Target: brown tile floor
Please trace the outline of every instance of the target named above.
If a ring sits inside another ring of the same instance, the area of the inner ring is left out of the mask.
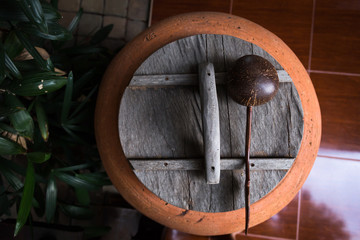
[[[250,234],[269,236],[290,239],[296,239],[297,221],[297,216],[299,201],[298,194],[284,209],[274,216],[268,220],[261,224],[251,228],[249,231]]]
[[[251,234],[246,235],[248,236],[242,235],[238,235],[236,236],[236,240],[262,240],[265,239],[260,236],[253,235]]]
[[[303,187],[301,193],[301,199],[299,229],[299,239],[321,239],[334,240],[360,239],[360,210],[359,206],[360,202],[360,174],[360,161],[352,161],[318,157],[311,173]]]
[[[303,187],[299,196],[292,201],[289,205],[276,215],[264,223],[250,229],[247,237],[241,234],[236,235],[236,239],[337,239],[341,240],[354,239],[360,239],[360,161],[353,161],[352,159],[360,160],[360,2],[356,0],[310,0],[300,1],[292,0],[288,1],[282,0],[269,1],[251,0],[229,0],[225,1],[217,0],[199,1],[179,0],[173,1],[154,0],[152,19],[154,23],[173,15],[180,13],[203,10],[219,11],[231,13],[244,17],[257,23],[272,31],[285,41],[298,56],[311,75],[319,100],[322,112],[323,129],[321,146],[318,158],[309,177]]]
[[[360,73],[360,5],[360,1],[356,0],[316,0],[316,7],[314,23],[313,46],[311,65],[312,69],[328,71],[355,73]]]
[[[328,74],[319,74],[311,73],[311,78],[313,82],[320,104],[322,116],[322,137],[321,148],[325,150],[328,149],[342,151],[353,151],[360,152],[360,143],[359,145],[360,136],[360,77]],[[360,154],[356,154],[352,157],[360,160]],[[322,156],[324,154],[320,152]]]
[[[171,16],[188,12],[203,11],[215,11],[229,13],[231,5],[231,0],[207,1],[209,0],[174,0],[170,1],[166,0],[153,0],[153,8],[152,12],[151,23],[154,24],[161,20]]]
[[[311,35],[312,13],[313,5],[312,0],[302,0],[304,1],[292,0],[262,1],[258,0],[235,0],[233,3],[232,14],[243,17],[260,25],[274,33],[282,39],[296,54],[302,62],[305,67],[307,68],[309,60],[310,40]]]

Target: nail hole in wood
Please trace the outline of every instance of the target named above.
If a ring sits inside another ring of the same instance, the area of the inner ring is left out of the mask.
[[[212,171],[215,171],[215,167],[213,165],[211,168]]]
[[[256,165],[253,163],[251,163],[251,167],[254,167]]]
[[[211,76],[211,74],[209,73],[206,74],[209,76]]]

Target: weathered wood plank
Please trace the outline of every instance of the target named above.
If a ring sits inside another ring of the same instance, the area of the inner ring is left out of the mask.
[[[228,71],[232,68],[235,61],[239,58],[243,56],[252,54],[253,52],[253,44],[252,44],[248,42],[231,36],[227,36],[223,35],[223,42],[225,61],[225,67],[226,71]]]
[[[189,171],[192,170],[199,170],[203,171],[205,168],[204,163],[204,159],[201,158],[195,159],[186,158],[188,159],[151,159],[153,160],[145,159],[128,159],[135,171],[150,171],[168,170],[166,171],[185,170]],[[288,170],[292,165],[294,158],[250,158],[250,171],[259,170]],[[244,168],[244,158],[235,158],[231,159],[227,158],[220,159],[220,170],[236,170]]]
[[[204,62],[208,61],[206,53],[206,35],[194,35],[196,36],[187,37],[171,43],[158,50],[147,59],[137,70],[135,74],[136,75],[163,74],[172,73],[172,74],[187,73],[197,73],[198,68],[198,64]]]
[[[225,66],[225,57],[223,47],[223,36],[221,35],[212,35],[208,34],[210,35],[205,35],[206,37],[206,51],[207,61],[213,63],[215,70],[215,72],[224,72],[226,71]]]
[[[192,172],[184,171],[157,171],[153,172],[149,171],[136,171],[135,173],[140,181],[144,183],[144,185],[160,198],[167,202],[182,208],[187,209],[191,209],[192,204],[190,199],[191,199],[189,188],[189,176]]]
[[[132,89],[126,89],[121,105],[119,115],[119,132],[122,145],[125,155],[129,158],[143,158],[141,157],[154,158],[195,157],[203,155],[202,124],[200,109],[200,104],[195,98],[194,87],[155,89],[153,88],[144,90]]]
[[[167,74],[165,75],[134,75],[128,87],[148,86],[149,87],[171,86],[190,85],[198,85],[198,74]],[[279,83],[286,82],[292,82],[290,77],[285,70],[277,70],[279,78]],[[227,77],[227,73],[223,72],[215,72],[216,84],[225,84]]]
[[[202,122],[199,91],[197,87],[177,87],[175,88],[150,88],[145,90],[141,89],[126,89],[121,105],[119,113],[119,131],[121,142],[125,155],[129,158],[170,158],[199,157],[203,156]],[[220,124],[221,156],[228,156],[230,152],[230,141],[229,124]],[[228,112],[225,91],[223,87],[218,87],[217,91],[220,117],[220,122],[224,123],[228,122]]]
[[[192,206],[192,210],[198,211],[213,212],[220,212],[227,211],[234,208],[233,200],[232,177],[232,171],[222,171],[219,184],[215,184],[211,185],[207,184],[205,180],[204,171],[189,171],[189,174],[191,174],[190,183],[189,183],[191,198]]]
[[[285,170],[265,170],[261,171],[250,171],[250,202],[251,204],[257,201],[263,197],[273,189],[285,175],[288,172]],[[245,174],[244,170],[233,170],[233,187],[234,205],[234,209],[238,209],[245,206],[245,197],[244,193],[245,183]]]
[[[203,131],[204,150],[205,162],[205,167],[207,184],[218,184],[220,180],[220,131],[219,110],[217,96],[214,67],[212,63],[203,63],[199,65],[199,89],[201,100]]]

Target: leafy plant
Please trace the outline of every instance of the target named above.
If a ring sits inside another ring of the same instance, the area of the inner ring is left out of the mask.
[[[90,206],[89,191],[96,190],[110,183],[105,172],[101,170],[101,164],[96,148],[92,121],[99,80],[112,57],[112,53],[99,45],[111,31],[112,25],[106,26],[79,44],[69,44],[73,37],[73,33],[82,15],[81,9],[66,29],[57,23],[61,17],[57,9],[57,1],[21,0],[0,0],[0,28],[1,32],[0,51],[0,171],[0,215],[9,214],[9,209],[17,203],[17,218],[14,236],[16,236],[27,221],[32,218],[33,213],[49,222],[56,222],[58,210],[70,217],[79,219],[88,218],[93,215]],[[76,198],[61,201],[58,196],[58,187],[61,182],[72,189]]]

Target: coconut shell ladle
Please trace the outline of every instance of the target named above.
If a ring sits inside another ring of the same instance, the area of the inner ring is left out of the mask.
[[[245,166],[246,170],[245,191],[245,234],[247,234],[249,225],[250,215],[250,178],[249,161],[250,155],[251,133],[252,109],[253,106],[257,106],[269,102],[276,94],[279,87],[279,79],[275,67],[267,60],[259,56],[253,55],[247,55],[238,59],[229,73],[229,79],[227,83],[227,90],[230,97],[236,102],[247,107],[246,137],[245,148]]]

